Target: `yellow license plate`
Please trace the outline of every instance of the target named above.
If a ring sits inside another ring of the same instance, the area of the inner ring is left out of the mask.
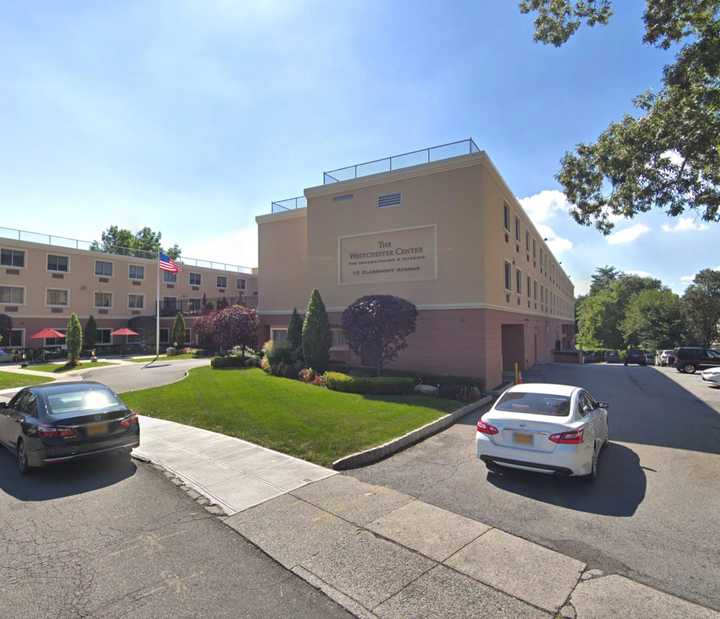
[[[108,423],[101,423],[99,424],[88,425],[86,428],[86,434],[90,437],[108,433]]]
[[[516,432],[513,435],[513,441],[518,444],[529,445],[533,444],[533,434],[520,433]]]

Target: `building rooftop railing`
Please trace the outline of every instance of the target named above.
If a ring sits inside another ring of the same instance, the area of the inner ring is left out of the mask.
[[[105,254],[126,256],[152,260],[156,260],[157,256],[154,252],[129,248],[116,248],[112,251],[107,251],[95,246],[94,242],[54,235],[4,227],[0,227],[0,238],[30,242],[53,246],[101,253]],[[185,266],[204,268],[239,273],[252,274],[254,268],[221,262],[182,256],[176,261]]]
[[[296,197],[290,198],[278,201],[271,202],[271,212],[272,214],[285,212],[299,208],[305,208],[307,204],[305,196],[298,196]]]
[[[479,148],[471,138],[422,149],[371,161],[360,163],[329,171],[323,172],[323,184],[327,184],[360,178],[374,174],[392,171],[413,166],[426,164],[438,161],[479,152]]]

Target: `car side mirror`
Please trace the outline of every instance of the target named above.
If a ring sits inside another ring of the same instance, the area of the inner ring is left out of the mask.
[[[609,404],[606,402],[598,402],[598,407],[600,408],[607,409],[609,408]]]

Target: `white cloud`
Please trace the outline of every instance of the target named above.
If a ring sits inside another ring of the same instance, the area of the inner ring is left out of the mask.
[[[634,241],[651,230],[649,227],[643,224],[637,224],[620,230],[606,237],[607,242],[612,245],[625,244]]]
[[[242,266],[253,267],[257,266],[258,260],[258,246],[257,229],[254,225],[249,227],[239,228],[217,237],[213,237],[183,245],[183,255],[197,259]]]
[[[569,239],[563,238],[558,236],[551,227],[546,224],[536,224],[538,231],[546,241],[553,254],[558,255],[573,248],[573,243]]]
[[[680,281],[684,283],[692,283],[693,279],[694,279],[695,275],[686,275],[680,277]]]
[[[673,224],[663,224],[662,227],[663,231],[668,232],[704,231],[708,229],[708,227],[705,223],[698,222],[690,217],[679,217],[673,226]]]
[[[669,159],[671,163],[677,166],[681,165],[683,161],[683,156],[675,150],[667,150],[661,154],[661,157]]]
[[[564,194],[557,190],[543,190],[536,194],[523,198],[517,198],[528,215],[536,225],[547,221],[554,217],[558,212],[563,212],[567,213],[570,209],[571,205]]]

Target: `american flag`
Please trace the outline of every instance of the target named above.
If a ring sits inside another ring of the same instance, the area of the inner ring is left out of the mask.
[[[181,270],[179,265],[175,261],[171,259],[169,255],[161,251],[159,254],[159,266],[160,270],[172,272],[176,273]]]

